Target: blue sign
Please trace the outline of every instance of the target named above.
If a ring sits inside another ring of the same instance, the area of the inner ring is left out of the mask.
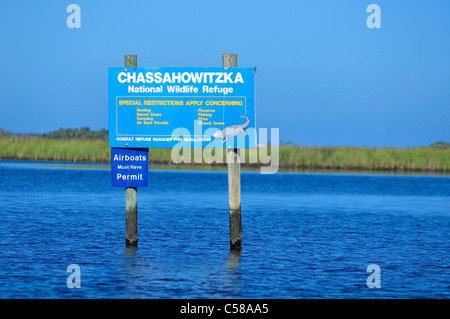
[[[118,148],[111,148],[111,187],[147,187],[148,183],[149,161],[148,156],[149,152],[148,149]]]
[[[189,143],[193,148],[254,148],[256,143],[255,109],[254,96],[254,68],[131,68],[116,67],[108,69],[109,143],[109,147],[158,148],[187,147]]]

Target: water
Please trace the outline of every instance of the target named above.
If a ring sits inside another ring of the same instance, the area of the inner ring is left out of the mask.
[[[137,250],[125,248],[125,189],[110,187],[110,170],[97,166],[56,167],[42,164],[0,161],[0,298],[299,298],[450,298],[450,176],[420,176],[302,173],[278,173],[274,175],[262,175],[257,172],[242,172],[242,201],[243,249],[241,253],[229,253],[229,235],[227,173],[222,171],[150,170],[149,187],[138,189],[138,220],[139,246]],[[366,281],[369,275],[366,271],[369,264],[378,264],[381,272],[381,288],[368,288]],[[70,263],[80,266],[81,288],[68,288],[66,282],[70,273],[66,271]]]

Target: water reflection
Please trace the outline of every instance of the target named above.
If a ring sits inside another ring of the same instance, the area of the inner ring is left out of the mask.
[[[125,256],[130,257],[135,257],[137,253],[138,247],[139,246],[135,246],[127,245],[125,247],[124,253],[125,251]]]
[[[152,261],[147,258],[138,252],[138,247],[134,246],[126,246],[123,251],[123,261],[118,269],[119,273],[120,283],[123,285],[120,293],[120,297],[131,298],[141,298],[147,296],[153,297],[153,292],[149,288],[151,287],[150,283],[153,278],[153,273],[154,269]]]
[[[231,250],[229,254],[227,265],[227,269],[229,270],[232,269],[236,269],[239,267],[239,263],[241,256],[241,250]]]
[[[240,288],[241,278],[240,264],[241,258],[241,250],[230,250],[226,265],[226,281],[225,285],[228,291],[233,294],[239,294],[241,287]]]

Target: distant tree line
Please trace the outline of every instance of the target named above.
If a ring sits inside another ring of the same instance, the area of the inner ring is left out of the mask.
[[[71,128],[65,129],[61,128],[56,131],[52,131],[48,133],[41,134],[31,133],[14,133],[0,128],[0,138],[7,138],[30,139],[44,138],[53,139],[108,139],[108,130],[102,129],[97,131],[93,131],[88,127],[82,127],[73,129]]]
[[[441,149],[450,149],[450,143],[448,143],[441,141],[437,141],[439,142],[433,143],[429,146],[432,148]]]
[[[108,139],[108,131],[104,129],[97,131],[93,131],[88,127],[81,127],[80,129],[76,128],[77,129],[65,129],[61,128],[57,131],[53,131],[48,133],[43,134],[42,136],[51,139]]]
[[[450,143],[445,142],[441,141],[438,141],[429,145],[430,148],[437,149],[450,149]],[[282,141],[280,141],[280,146],[287,147],[302,147],[298,145],[291,141],[286,141],[288,142]],[[313,147],[317,147],[316,141],[315,143],[314,141]],[[270,143],[267,144],[270,145]],[[332,147],[331,145],[330,148]]]

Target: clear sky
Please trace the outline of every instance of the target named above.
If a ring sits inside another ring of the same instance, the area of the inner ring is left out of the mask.
[[[221,53],[237,53],[240,67],[258,67],[255,79],[257,126],[261,128],[279,128],[282,142],[292,141],[299,145],[340,146],[393,146],[398,147],[425,146],[437,141],[450,141],[450,0],[382,0],[240,1],[191,0],[187,1],[120,1],[116,0],[100,1],[84,0],[24,1],[1,0],[0,5],[0,58],[2,69],[0,73],[0,128],[16,132],[43,133],[62,128],[76,128],[87,126],[94,130],[108,128],[107,67],[124,66],[124,54],[137,54],[139,67],[209,67],[222,66]],[[73,2],[81,7],[81,28],[68,29],[66,7]],[[372,2],[381,8],[381,28],[368,28],[366,21],[371,13],[365,11]]]

